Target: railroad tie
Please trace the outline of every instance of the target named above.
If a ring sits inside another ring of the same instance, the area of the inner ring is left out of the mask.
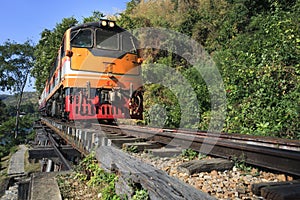
[[[267,200],[293,200],[300,199],[300,180],[293,180],[295,181],[275,182],[270,182],[254,184],[251,187],[252,192],[257,196],[261,196]]]

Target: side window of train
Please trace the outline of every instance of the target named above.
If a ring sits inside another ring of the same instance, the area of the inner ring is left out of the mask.
[[[73,31],[71,34],[71,45],[74,47],[92,47],[93,42],[92,41],[92,31],[89,29],[78,29],[80,30]]]
[[[122,50],[126,52],[137,53],[137,43],[135,38],[131,35],[125,34],[120,35],[122,36],[121,41],[122,39]]]
[[[59,66],[60,57],[59,53],[57,56],[53,67],[56,68]]]
[[[119,50],[119,34],[111,31],[107,31],[99,29],[97,29],[96,32],[96,44],[97,48],[105,49],[110,50]]]
[[[62,59],[65,55],[65,40],[63,40],[62,45],[60,49],[60,54]]]

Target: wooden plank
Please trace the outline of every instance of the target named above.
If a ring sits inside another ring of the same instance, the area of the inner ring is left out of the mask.
[[[261,195],[267,200],[299,200],[300,198],[300,184],[293,184],[289,185],[282,185],[269,187],[265,187],[261,189]]]
[[[182,149],[178,148],[168,148],[162,147],[164,148],[154,149],[149,149],[148,152],[154,156],[161,157],[172,157],[180,155],[182,153]]]
[[[115,171],[118,175],[132,184],[139,184],[148,191],[151,200],[161,199],[176,200],[183,200],[198,199],[205,200],[216,199],[209,195],[179,180],[174,177],[169,176],[167,173],[152,166],[123,152],[123,151],[112,146],[100,146],[96,151],[96,159],[100,162],[102,167],[107,170],[111,171]]]
[[[137,138],[115,138],[113,139],[108,139],[108,143],[109,147],[111,145],[113,145],[119,148],[123,148],[122,147],[124,143],[129,143],[140,142],[144,140],[145,139]]]
[[[254,184],[251,185],[251,189],[252,193],[258,196],[261,196],[261,189],[265,187],[271,187],[276,186],[285,185],[300,184],[300,180],[293,180],[293,181],[277,182],[265,182]]]
[[[209,172],[213,170],[224,171],[222,170],[227,170],[232,168],[234,164],[230,161],[225,159],[219,158],[215,158],[217,159],[199,160],[193,160],[182,164],[178,166],[178,171],[189,174],[190,175],[197,173],[204,172]]]
[[[136,148],[134,149],[138,152],[139,152],[143,151],[147,149],[153,149],[160,148],[161,146],[160,144],[152,142],[136,142],[134,143],[124,143],[122,147],[124,149]]]

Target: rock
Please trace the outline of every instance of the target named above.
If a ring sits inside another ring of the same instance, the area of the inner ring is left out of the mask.
[[[253,174],[253,175],[257,173],[258,173],[258,169],[256,168],[252,168],[251,170],[251,174]]]
[[[286,176],[283,174],[281,174],[277,176],[277,179],[281,182],[286,181]]]
[[[234,195],[236,197],[238,197],[238,192],[235,192]]]
[[[212,172],[211,170],[211,174],[210,172],[211,176],[216,176],[214,177],[218,176],[218,172],[215,170],[213,170]]]
[[[142,160],[153,164],[155,161],[155,166],[166,171],[170,170],[170,175],[179,178],[184,181],[188,183],[197,189],[206,192],[219,199],[257,199],[251,190],[251,185],[257,183],[266,182],[270,182],[285,180],[293,180],[293,177],[285,176],[284,174],[274,175],[273,173],[261,171],[256,168],[251,168],[250,174],[246,175],[241,170],[236,167],[226,170],[222,170],[222,171],[214,169],[207,172],[201,172],[193,173],[189,176],[184,175],[183,171],[177,170],[177,166],[182,166],[182,164],[190,162],[188,167],[193,165],[193,163],[197,163],[199,161],[185,161],[179,157],[169,158],[169,160],[153,157],[147,156],[147,154],[143,154],[141,157]]]
[[[211,176],[207,175],[206,174],[203,178],[206,180],[208,180],[212,179]]]
[[[77,181],[73,183],[73,186],[78,186],[78,182]]]
[[[287,176],[287,181],[293,181],[293,177],[289,176]]]
[[[245,194],[246,192],[246,190],[244,186],[238,186],[236,189],[237,192],[241,194]]]

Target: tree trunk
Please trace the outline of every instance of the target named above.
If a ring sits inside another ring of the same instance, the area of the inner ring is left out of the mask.
[[[15,129],[15,138],[17,138],[19,129],[19,121],[20,109],[20,105],[22,101],[22,98],[26,84],[28,75],[29,73],[29,69],[26,73],[25,77],[25,81],[22,83],[19,97],[17,104],[16,118]]]

